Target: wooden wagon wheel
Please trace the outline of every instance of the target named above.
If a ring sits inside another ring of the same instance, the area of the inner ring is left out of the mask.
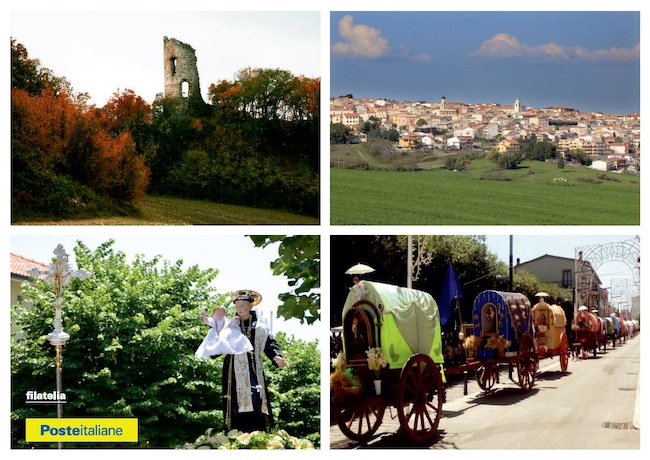
[[[381,397],[374,397],[370,398],[358,397],[352,405],[345,405],[338,409],[335,415],[338,426],[342,433],[348,438],[352,440],[361,442],[369,440],[381,425],[385,410],[385,405]]]
[[[522,335],[522,336],[519,342],[517,361],[518,381],[520,387],[526,391],[530,391],[534,385],[538,364],[538,356],[535,350],[532,336],[527,332]]]
[[[565,332],[561,333],[560,342],[559,352],[561,371],[566,374],[568,367],[570,351],[569,348],[569,344],[567,336]]]
[[[487,364],[481,366],[476,369],[476,376],[477,382],[479,386],[482,390],[487,391],[491,390],[497,381],[498,374],[498,370],[496,366],[491,364]]]
[[[432,439],[437,433],[437,428],[442,414],[443,394],[442,377],[438,366],[428,355],[416,354],[411,357],[401,371],[397,392],[397,409],[400,425],[410,439],[416,442],[420,442]]]

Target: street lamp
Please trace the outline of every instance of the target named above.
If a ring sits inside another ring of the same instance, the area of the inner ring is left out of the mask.
[[[66,344],[70,337],[67,333],[63,331],[62,320],[62,293],[63,287],[69,283],[71,276],[83,280],[88,278],[92,275],[84,269],[76,271],[71,271],[68,261],[68,255],[60,243],[54,251],[56,258],[49,265],[47,271],[42,271],[37,267],[32,268],[28,273],[35,278],[45,275],[45,281],[53,285],[55,294],[55,311],[54,330],[47,335],[48,342],[55,347],[56,357],[56,387],[57,395],[62,394],[62,363],[61,352],[62,346]],[[57,399],[57,417],[62,418],[63,407],[58,396]],[[61,448],[61,442],[58,447]]]

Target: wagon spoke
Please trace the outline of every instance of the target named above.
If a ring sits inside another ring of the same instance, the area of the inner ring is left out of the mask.
[[[405,419],[409,422],[411,418],[415,413],[415,405],[414,403],[410,403],[406,406],[408,406],[408,411],[409,412],[405,413]]]
[[[385,406],[382,400],[377,398],[369,399],[353,400],[349,402],[350,405],[336,412],[337,423],[342,432],[349,438],[358,441],[363,441],[369,439],[377,430],[381,424],[383,417]]]
[[[423,411],[429,423],[429,426],[431,426],[435,423],[434,422],[431,418],[428,408],[430,407],[431,409],[435,411],[438,409],[429,403],[427,403],[425,407],[425,410]]]
[[[419,442],[429,439],[436,434],[438,422],[442,414],[440,395],[442,382],[438,367],[429,356],[417,354],[411,357],[403,369],[398,388],[398,403],[397,408],[401,426],[409,437],[414,441]]]

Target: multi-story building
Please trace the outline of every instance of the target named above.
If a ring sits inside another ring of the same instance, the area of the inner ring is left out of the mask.
[[[497,150],[501,153],[512,153],[521,151],[521,147],[518,141],[511,139],[506,139],[502,141],[497,145]]]
[[[514,270],[519,273],[524,272],[532,273],[542,282],[555,284],[561,288],[573,290],[573,300],[575,310],[581,305],[587,306],[589,310],[596,309],[604,309],[608,301],[608,294],[606,290],[600,287],[602,283],[591,263],[585,260],[556,256],[546,254],[535,259],[521,263],[518,259]]]
[[[356,113],[349,112],[341,115],[341,123],[346,126],[350,127],[354,127],[358,126],[361,122],[361,117]]]

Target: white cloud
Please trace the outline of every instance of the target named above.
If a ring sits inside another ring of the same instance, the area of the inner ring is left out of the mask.
[[[400,46],[397,51],[391,47],[388,39],[382,36],[382,30],[366,25],[354,23],[354,18],[350,15],[345,15],[339,22],[338,26],[339,34],[345,40],[336,42],[332,47],[332,52],[341,56],[367,58],[371,59],[385,57],[410,59],[422,62],[427,62],[432,59],[426,53],[421,53],[414,56],[406,47]]]
[[[390,55],[392,51],[387,39],[381,36],[381,30],[365,25],[354,25],[354,18],[350,15],[345,15],[339,22],[339,34],[346,40],[343,42],[336,42],[333,46],[334,52],[341,55],[374,58]]]
[[[591,51],[579,46],[568,46],[552,43],[530,46],[522,43],[515,37],[506,33],[499,33],[482,43],[477,51],[470,53],[470,57],[503,58],[510,58],[515,57],[545,60],[584,61],[617,61],[638,60],[640,56],[640,43],[632,48],[610,48]]]

